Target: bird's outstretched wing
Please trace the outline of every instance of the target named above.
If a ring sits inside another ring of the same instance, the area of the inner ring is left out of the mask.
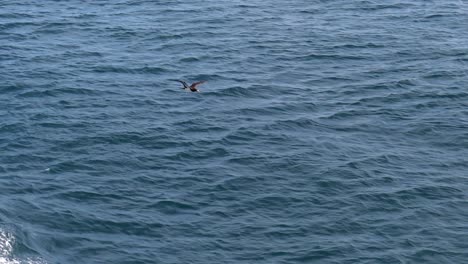
[[[195,89],[197,85],[207,82],[205,81],[197,81],[199,82],[195,82],[191,84],[190,88],[194,89],[194,87]]]
[[[179,82],[184,86],[184,90],[186,88],[189,88],[188,84],[184,81],[178,80],[173,80]]]

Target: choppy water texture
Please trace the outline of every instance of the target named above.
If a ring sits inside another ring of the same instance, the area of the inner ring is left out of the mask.
[[[468,263],[468,33],[468,3],[464,1],[374,1],[244,0],[146,1],[130,0],[108,1],[25,1],[1,0],[0,13],[0,263],[266,263]],[[199,93],[184,92],[174,78],[190,81],[207,80]]]

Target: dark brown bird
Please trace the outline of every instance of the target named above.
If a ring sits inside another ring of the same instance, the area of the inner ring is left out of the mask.
[[[180,82],[183,86],[182,90],[183,89],[188,89],[193,92],[199,92],[201,91],[196,88],[196,87],[201,84],[207,81],[200,81],[192,83],[190,86],[184,81],[178,80],[174,80]]]

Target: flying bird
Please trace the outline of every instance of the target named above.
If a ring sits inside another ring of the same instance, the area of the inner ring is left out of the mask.
[[[183,86],[182,90],[183,89],[188,89],[193,92],[199,92],[201,91],[196,88],[196,87],[201,84],[207,81],[200,81],[192,83],[190,86],[184,81],[179,80],[175,80],[175,81],[180,82]]]

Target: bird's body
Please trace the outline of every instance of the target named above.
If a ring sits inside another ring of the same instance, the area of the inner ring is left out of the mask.
[[[201,84],[207,81],[200,81],[192,83],[190,86],[184,81],[178,80],[174,80],[180,82],[183,86],[182,90],[183,89],[188,89],[192,92],[199,92],[201,91],[196,88],[196,87]]]

